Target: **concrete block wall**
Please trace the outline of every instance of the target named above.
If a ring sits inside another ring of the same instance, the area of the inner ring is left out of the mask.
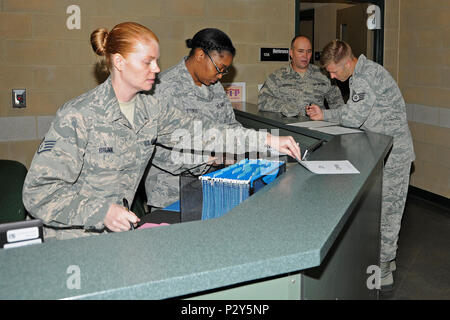
[[[89,36],[94,29],[100,27],[112,28],[115,24],[125,21],[136,21],[149,27],[160,37],[161,53],[160,65],[163,70],[178,62],[188,52],[184,41],[204,27],[216,27],[226,32],[232,39],[237,49],[237,54],[234,62],[235,72],[233,78],[224,78],[223,82],[242,81],[247,83],[247,102],[257,102],[257,85],[264,82],[267,76],[285,63],[259,62],[259,48],[264,46],[275,47],[288,47],[295,30],[295,0],[170,0],[95,0],[0,0],[0,158],[17,160],[28,166],[57,109],[66,101],[98,85],[94,70],[97,58],[90,47]],[[385,66],[398,82],[406,101],[410,127],[413,135],[417,158],[411,184],[420,188],[450,198],[450,36],[450,0],[386,0],[385,33]],[[67,7],[75,4],[81,7],[81,30],[67,30]],[[12,88],[27,88],[27,109],[13,109],[11,105],[11,92]]]
[[[449,198],[450,194],[450,46],[450,0],[386,0],[385,39],[385,65],[397,81],[406,101],[409,124],[413,136],[416,158],[410,184],[421,189]]]
[[[259,63],[259,48],[263,46],[288,47],[291,39],[294,35],[295,0],[231,0],[227,1],[213,0],[95,0],[0,0],[0,159],[16,159],[28,166],[56,111],[63,103],[96,86],[99,82],[95,76],[95,65],[98,60],[91,48],[89,40],[90,32],[99,27],[111,28],[118,23],[126,21],[135,21],[147,26],[157,34],[160,40],[161,54],[160,64],[162,71],[179,62],[188,52],[184,42],[202,28],[213,27],[221,29],[230,36],[237,49],[233,77],[225,77],[222,82],[243,81],[247,84],[247,101],[257,103],[257,85],[264,82],[268,75],[285,63]],[[11,92],[13,88],[27,88],[27,108],[14,110],[11,105]],[[78,5],[81,10],[81,29],[68,30],[65,22],[71,14],[65,12],[70,5]]]

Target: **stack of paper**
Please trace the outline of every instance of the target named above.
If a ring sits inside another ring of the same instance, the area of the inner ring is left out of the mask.
[[[325,121],[304,121],[306,122],[291,123],[287,125],[307,128],[313,130],[333,135],[337,135],[353,133],[359,133],[363,132],[363,131],[356,129],[339,126],[337,123]]]
[[[311,129],[328,126],[333,126],[338,125],[338,123],[323,121],[304,121],[306,122],[291,123],[287,125],[289,125]]]

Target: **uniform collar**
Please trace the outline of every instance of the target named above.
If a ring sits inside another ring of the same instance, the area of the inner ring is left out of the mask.
[[[137,93],[136,98],[135,107],[134,126],[137,133],[149,120],[149,116],[143,100],[143,96],[149,93]]]
[[[290,63],[289,61],[288,68],[292,74],[294,74],[299,77],[304,78],[298,72],[293,69],[291,62]],[[311,64],[311,62],[308,66],[305,76],[309,77],[313,72],[313,68]]]
[[[99,107],[104,111],[104,115],[108,122],[114,122],[122,117],[117,97],[116,96],[112,85],[111,76],[109,76],[106,81],[99,86],[99,91],[97,96]]]
[[[361,54],[358,59],[357,64],[356,62],[355,68],[353,74],[355,74],[360,73],[363,67],[366,62],[367,59],[364,54]]]
[[[353,73],[350,77],[349,79],[349,83],[351,84],[353,83],[353,79],[356,74],[357,78],[359,73],[360,74],[365,64],[367,59],[364,54],[361,54],[358,58],[358,60],[355,66]]]
[[[120,109],[119,103],[112,85],[111,77],[109,77],[104,83],[100,85],[100,91],[98,96],[101,107],[104,111],[104,115],[108,122],[122,121],[124,124],[128,125],[127,119],[123,115]],[[142,98],[142,93],[137,93],[135,102],[134,125],[136,132],[140,130],[145,124],[148,120],[148,115],[145,108],[145,105]]]

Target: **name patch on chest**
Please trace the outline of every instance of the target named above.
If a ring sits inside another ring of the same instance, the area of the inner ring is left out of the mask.
[[[99,149],[99,153],[114,153],[113,148],[114,147],[100,147]]]

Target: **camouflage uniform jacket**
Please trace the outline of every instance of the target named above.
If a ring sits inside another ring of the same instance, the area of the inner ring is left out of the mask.
[[[372,61],[367,59],[364,55],[360,55],[353,74],[350,79],[350,97],[346,105],[334,110],[324,110],[324,120],[333,120],[338,121],[343,126],[360,128],[365,130],[388,135],[393,137],[393,147],[389,156],[386,166],[391,168],[396,167],[403,166],[413,161],[415,157],[411,135],[407,121],[405,103],[399,88],[389,72],[380,65]]]
[[[185,128],[192,133],[194,119],[187,117],[177,109],[161,103],[148,94],[137,93],[134,129],[121,112],[109,77],[105,82],[92,90],[66,103],[58,110],[55,118],[34,157],[24,183],[23,200],[26,208],[31,215],[44,221],[46,236],[52,236],[61,239],[84,236],[105,231],[103,220],[111,204],[122,204],[122,199],[126,198],[131,204],[146,166],[153,153],[155,141],[170,146],[176,145],[171,134],[179,128]],[[265,133],[258,134],[258,144],[256,148],[264,149]],[[211,141],[202,140],[201,149],[213,150],[211,146]],[[237,145],[244,145],[245,150],[251,146],[246,141],[240,140]],[[215,126],[221,133],[225,132],[226,126]],[[205,128],[212,127],[204,121]],[[248,134],[248,130],[240,134]]]
[[[241,127],[241,125],[236,121],[233,109],[230,101],[220,82],[201,88],[195,84],[185,64],[186,56],[177,64],[158,75],[159,82],[155,87],[155,97],[161,100],[168,100],[170,104],[179,109],[184,113],[198,119],[205,119],[222,124],[228,124],[232,126]],[[196,159],[192,158],[191,166],[187,163],[175,163],[171,161],[170,151],[158,146],[154,155],[145,183],[148,204],[154,207],[165,207],[179,199],[179,175],[181,172],[204,162],[201,158]],[[195,169],[194,174],[202,174],[209,167],[206,165]]]
[[[310,63],[305,75],[303,77],[291,67],[291,63],[277,70],[269,76],[260,91],[258,97],[258,106],[259,110],[264,111],[280,112],[284,115],[290,117],[297,116],[298,114],[305,115],[305,106],[315,104],[324,109],[324,99],[326,99],[330,108],[333,109],[342,106],[344,103],[341,93],[338,87],[332,84],[330,79],[326,75],[322,73],[319,67],[311,64]]]

